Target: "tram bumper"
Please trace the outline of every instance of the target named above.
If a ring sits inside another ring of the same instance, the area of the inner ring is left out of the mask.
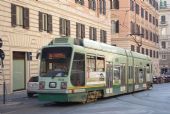
[[[79,92],[71,93],[67,90],[65,90],[65,92],[48,91],[39,91],[38,94],[38,99],[41,101],[45,101],[60,102],[81,102],[85,101],[87,97],[87,93],[85,92]]]

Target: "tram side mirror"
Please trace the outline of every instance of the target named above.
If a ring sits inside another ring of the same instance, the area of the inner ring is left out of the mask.
[[[150,66],[148,63],[147,66]]]

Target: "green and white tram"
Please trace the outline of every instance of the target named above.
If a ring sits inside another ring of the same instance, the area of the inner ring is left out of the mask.
[[[43,47],[41,51],[40,66],[39,89],[39,99],[43,101],[68,102],[88,102],[97,100],[97,98],[107,97],[117,95],[148,89],[152,86],[152,82],[151,71],[152,71],[150,58],[148,56],[127,50],[102,43],[97,42],[86,39],[60,38],[56,38],[47,46]]]

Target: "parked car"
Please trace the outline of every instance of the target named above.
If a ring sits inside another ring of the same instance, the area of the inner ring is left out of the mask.
[[[170,82],[170,72],[168,72],[162,75],[165,77],[165,83],[166,83]]]
[[[27,84],[27,96],[29,97],[33,97],[34,94],[37,94],[37,91],[39,88],[38,76],[35,76],[30,78],[28,83]]]
[[[164,83],[165,81],[165,77],[163,76],[154,76],[153,79],[153,83],[156,84]]]

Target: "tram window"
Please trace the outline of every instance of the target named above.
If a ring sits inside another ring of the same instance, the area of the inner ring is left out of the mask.
[[[72,69],[71,76],[71,83],[75,86],[84,86],[85,82],[85,55],[83,54],[75,53],[73,61]]]
[[[132,79],[132,66],[129,66],[128,69],[128,78],[131,79]]]
[[[139,68],[137,67],[135,67],[135,81],[137,85],[139,82]]]
[[[100,72],[104,72],[105,70],[105,59],[102,57],[97,57],[97,63],[96,61],[97,65],[96,64],[97,69],[96,70]]]
[[[143,81],[144,73],[142,68],[139,69],[139,75],[138,73],[139,79],[139,80],[142,84]]]
[[[88,70],[92,72],[95,71],[96,71],[96,57],[94,56],[87,56],[87,64]]]
[[[146,68],[146,73],[150,73],[150,67],[148,65]]]
[[[125,69],[126,71],[125,66],[121,66],[121,84],[124,85],[125,85]]]
[[[114,69],[114,80],[120,80],[121,72],[121,68],[119,66],[115,66]]]
[[[68,76],[68,74],[70,63],[71,54],[72,52],[72,48],[68,47],[52,47],[50,48],[44,48],[42,51],[42,56],[40,66],[41,64],[40,69],[40,75],[44,77],[53,77]]]

